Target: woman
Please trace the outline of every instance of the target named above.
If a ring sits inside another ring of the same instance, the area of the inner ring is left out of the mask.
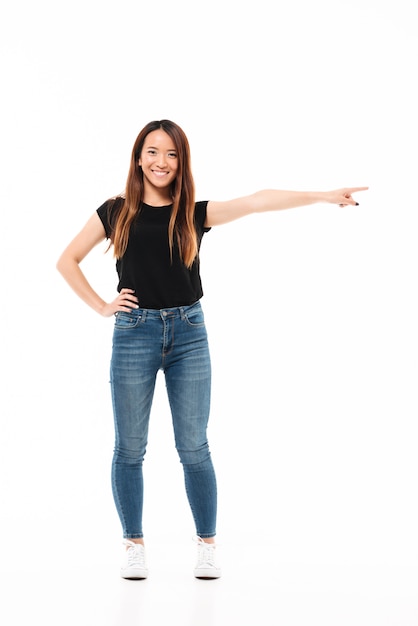
[[[146,449],[149,419],[157,372],[161,369],[164,373],[172,417],[176,448],[183,466],[186,492],[196,527],[198,554],[194,575],[199,578],[219,578],[221,572],[215,561],[215,545],[217,502],[216,481],[206,434],[209,415],[211,375],[210,358],[203,314],[200,303],[203,293],[199,270],[199,250],[203,235],[211,228],[253,213],[280,210],[322,202],[344,206],[358,204],[351,195],[368,187],[348,188],[325,192],[308,192],[264,190],[245,197],[221,202],[210,201],[196,202],[188,141],[181,127],[168,120],[150,122],[140,132],[133,147],[125,193],[108,200],[96,211],[64,251],[57,263],[58,270],[80,298],[102,316],[115,318],[111,364],[111,386],[115,431],[115,446],[112,467],[112,489],[126,547],[121,576],[125,578],[146,578],[148,574],[145,556],[142,523],[143,484],[142,465]],[[112,302],[105,302],[92,287],[80,268],[80,263],[92,249],[105,238],[113,248],[119,281],[118,294]]]

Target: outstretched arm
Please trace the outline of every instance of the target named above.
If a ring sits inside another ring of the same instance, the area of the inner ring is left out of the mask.
[[[353,193],[369,189],[366,187],[355,187],[353,188],[343,188],[338,190],[322,192],[274,190],[262,190],[251,195],[227,201],[209,201],[207,211],[206,226],[209,227],[223,224],[232,221],[250,214],[294,208],[322,202],[336,204],[342,207],[359,204],[352,197]]]
[[[134,308],[137,308],[137,298],[134,294],[133,290],[123,288],[113,302],[108,303],[101,298],[94,290],[87,280],[80,267],[81,262],[93,248],[105,239],[105,231],[102,223],[96,212],[94,213],[83,228],[68,245],[61,255],[56,266],[58,270],[78,296],[87,304],[102,316],[109,317],[118,311],[130,311]]]

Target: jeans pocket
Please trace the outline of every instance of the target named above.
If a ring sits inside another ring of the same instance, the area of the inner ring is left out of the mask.
[[[186,311],[184,315],[186,321],[189,326],[196,327],[203,327],[205,323],[203,311],[200,306],[195,306]]]
[[[124,312],[116,312],[115,315],[115,320],[114,325],[115,329],[120,330],[128,330],[137,327],[141,321],[141,315]]]

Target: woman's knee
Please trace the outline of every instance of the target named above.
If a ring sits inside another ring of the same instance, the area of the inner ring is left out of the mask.
[[[134,465],[138,464],[142,464],[146,451],[146,447],[144,446],[138,448],[129,446],[123,446],[120,444],[115,445],[114,452],[114,456],[116,460],[124,463]]]
[[[211,458],[208,444],[207,442],[202,445],[191,448],[183,448],[177,447],[177,451],[179,455],[180,460],[184,467],[186,466],[195,471],[198,471],[206,468],[207,464],[211,462]]]

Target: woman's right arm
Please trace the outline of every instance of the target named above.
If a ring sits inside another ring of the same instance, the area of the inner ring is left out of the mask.
[[[138,301],[132,289],[122,289],[114,301],[108,303],[101,298],[88,282],[80,267],[81,262],[91,250],[106,238],[104,227],[97,213],[94,213],[80,232],[74,238],[65,249],[58,260],[56,265],[57,269],[77,295],[88,305],[98,313],[105,317],[109,317],[118,311],[130,311],[137,306]]]

